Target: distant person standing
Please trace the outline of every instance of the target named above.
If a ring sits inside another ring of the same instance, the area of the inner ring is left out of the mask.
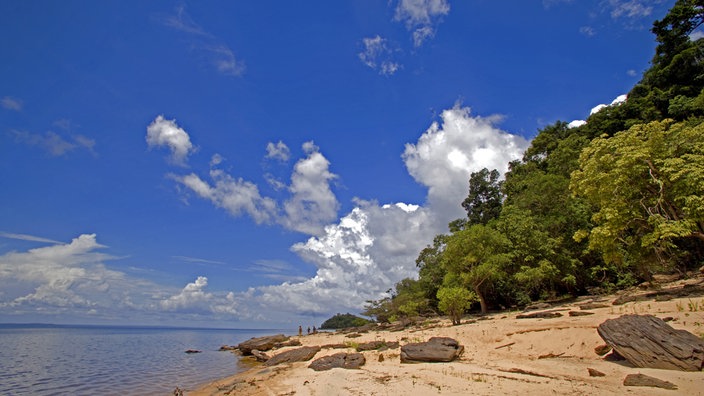
[[[315,326],[313,326],[313,334],[317,334],[317,330]]]
[[[299,325],[298,332],[299,337],[302,336],[302,326]]]
[[[309,326],[307,329],[307,334],[310,335],[311,331]]]

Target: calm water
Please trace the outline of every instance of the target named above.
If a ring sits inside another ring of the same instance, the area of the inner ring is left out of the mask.
[[[192,389],[198,384],[231,375],[243,370],[238,364],[238,357],[231,352],[218,352],[220,345],[232,345],[256,336],[274,334],[276,330],[232,330],[210,329],[100,327],[59,327],[4,325],[0,324],[0,395],[170,395],[177,386],[183,389]],[[185,354],[186,349],[195,349],[203,352],[196,354]]]

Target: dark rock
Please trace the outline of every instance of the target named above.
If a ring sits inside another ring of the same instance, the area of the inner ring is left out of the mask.
[[[310,359],[314,357],[316,353],[320,351],[321,348],[318,346],[307,346],[283,352],[276,355],[267,360],[265,364],[267,366],[272,366],[277,365],[283,363],[290,363],[310,360]]]
[[[604,356],[604,360],[614,362],[619,362],[627,360],[622,356],[615,350],[612,349],[611,352]]]
[[[593,312],[577,311],[569,311],[568,314],[570,317],[585,316],[593,315],[594,314]]]
[[[628,374],[624,380],[623,385],[628,386],[654,387],[671,390],[677,390],[678,388],[676,385],[670,382],[662,380],[642,374]]]
[[[352,333],[345,336],[347,338],[356,338],[361,337],[361,334],[357,333]]]
[[[539,303],[534,303],[529,305],[524,308],[524,311],[542,310],[547,309],[552,307],[549,303],[541,302],[537,302]]]
[[[609,307],[609,305],[601,303],[595,303],[591,302],[593,303],[587,303],[579,305],[580,310],[591,310],[601,308],[605,308]]]
[[[605,355],[612,350],[612,347],[608,345],[604,344],[602,345],[600,345],[594,348],[595,353],[600,356],[604,356]]]
[[[539,312],[535,312],[523,314],[520,314],[516,316],[517,319],[521,319],[542,318],[546,319],[553,318],[562,317],[562,314],[558,312],[552,311],[543,311]]]
[[[185,351],[185,353],[190,354],[202,353],[201,352],[200,350],[189,349]]]
[[[590,377],[603,377],[607,375],[604,373],[592,368],[587,368]]]
[[[665,322],[669,322],[674,320],[674,318],[670,316],[667,317],[665,317],[661,319]]]
[[[360,353],[345,353],[344,352],[319,358],[312,362],[308,367],[316,371],[322,371],[329,370],[333,368],[358,369],[366,363],[365,357]]]
[[[274,348],[290,347],[295,346],[300,346],[303,344],[297,339],[290,339],[290,340],[283,342],[274,344]]]
[[[266,354],[258,350],[255,349],[251,351],[251,354],[255,357],[257,361],[264,362],[268,361],[271,358]]]
[[[223,345],[219,348],[219,351],[233,351],[238,349],[237,346],[233,346]]]
[[[277,343],[281,343],[289,340],[289,337],[282,334],[277,335],[254,338],[240,343],[237,347],[243,355],[251,355],[251,350],[255,349],[261,351],[267,351],[273,348]]]
[[[383,354],[379,354],[378,361],[379,362],[383,362],[384,360],[384,356]]]
[[[432,337],[428,342],[412,343],[402,346],[400,357],[402,363],[421,362],[449,362],[454,360],[461,355],[464,349],[456,340],[446,337]]]
[[[359,344],[356,349],[358,352],[374,350],[378,350],[381,351],[389,349],[395,349],[399,347],[399,342],[388,342],[383,340],[381,341],[373,341]]]
[[[676,330],[660,319],[651,315],[624,315],[618,318],[607,320],[596,328],[598,333],[614,350],[636,367],[680,370],[687,371],[701,371],[704,366],[704,340],[684,330]]]

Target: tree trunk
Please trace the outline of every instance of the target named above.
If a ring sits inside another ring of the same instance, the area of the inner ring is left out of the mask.
[[[487,303],[485,298],[479,287],[480,286],[476,286],[475,285],[474,290],[478,297],[480,301],[481,313],[486,315],[487,311]]]

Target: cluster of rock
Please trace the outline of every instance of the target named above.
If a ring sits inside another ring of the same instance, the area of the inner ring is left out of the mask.
[[[367,362],[362,352],[367,351],[381,351],[401,348],[400,358],[402,363],[424,362],[449,362],[458,358],[462,353],[464,349],[455,339],[444,337],[434,337],[425,342],[410,343],[400,347],[399,342],[379,340],[356,344],[335,344],[320,346],[306,346],[292,349],[270,356],[266,352],[278,348],[302,345],[298,340],[280,334],[276,335],[254,338],[241,343],[236,346],[222,346],[220,350],[238,351],[244,356],[253,356],[259,361],[263,362],[265,366],[273,366],[285,363],[309,361],[323,348],[355,348],[356,352],[352,353],[342,352],[316,359],[308,367],[317,371],[329,370],[333,368],[358,369]]]

